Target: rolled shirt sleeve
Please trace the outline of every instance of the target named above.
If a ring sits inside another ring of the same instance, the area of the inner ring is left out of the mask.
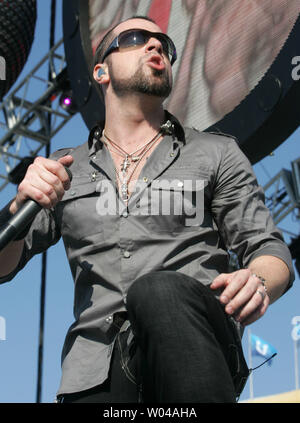
[[[291,255],[280,230],[275,225],[269,210],[265,205],[265,198],[263,190],[258,184],[252,168],[250,162],[242,152],[234,140],[229,140],[226,144],[221,162],[216,175],[215,194],[212,201],[212,211],[221,236],[228,250],[233,252],[238,256],[240,267],[247,267],[254,258],[264,255],[269,255],[277,257],[284,261],[288,267],[290,272],[290,279],[287,289],[290,288],[295,277]]]
[[[24,239],[24,248],[19,262],[16,268],[9,274],[0,278],[0,284],[10,281],[15,277],[18,272],[24,268],[26,264],[34,255],[39,254],[47,250],[52,245],[56,244],[59,240],[61,236],[60,226],[58,225],[54,209],[46,209],[42,208],[33,220],[29,231]],[[49,159],[56,160],[72,152],[73,148],[65,148],[56,151],[49,156]]]
[[[6,282],[11,281],[21,269],[23,269],[27,262],[35,255],[44,252],[52,245],[58,242],[60,238],[60,232],[53,210],[42,209],[37,215],[33,221],[29,231],[24,240],[24,248],[19,262],[16,268],[9,274],[0,278],[0,284]]]

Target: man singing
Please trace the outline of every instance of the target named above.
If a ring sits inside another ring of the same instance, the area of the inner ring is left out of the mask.
[[[1,282],[10,281],[32,256],[43,251],[63,238],[75,285],[74,310],[75,319],[67,334],[62,354],[62,376],[57,398],[59,402],[197,402],[235,402],[248,373],[241,346],[242,328],[263,316],[269,305],[280,297],[292,284],[294,276],[290,253],[264,204],[264,197],[247,159],[231,137],[209,134],[182,127],[178,120],[162,107],[172,88],[172,66],[176,59],[176,50],[172,41],[153,21],[143,17],[135,17],[122,22],[107,33],[95,52],[94,77],[105,103],[105,122],[92,130],[86,143],[76,148],[67,148],[54,153],[50,159],[38,157],[29,168],[15,198],[0,214],[2,225],[30,197],[44,207],[21,235],[1,252]],[[229,266],[229,252],[236,254],[239,262],[238,270],[232,271]],[[64,166],[69,167],[73,176],[71,184]]]

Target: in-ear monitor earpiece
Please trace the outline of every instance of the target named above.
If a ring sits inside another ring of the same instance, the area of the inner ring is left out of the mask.
[[[101,67],[98,71],[98,77],[100,77],[106,73]]]

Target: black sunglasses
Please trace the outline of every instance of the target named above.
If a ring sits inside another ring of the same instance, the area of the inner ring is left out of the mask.
[[[170,61],[171,65],[176,61],[177,57],[176,48],[172,40],[165,34],[158,32],[152,32],[141,29],[130,29],[120,33],[115,39],[114,39],[105,52],[101,61],[104,62],[105,58],[116,49],[120,49],[135,46],[142,46],[146,44],[151,37],[155,38],[160,41],[164,53],[166,54]]]

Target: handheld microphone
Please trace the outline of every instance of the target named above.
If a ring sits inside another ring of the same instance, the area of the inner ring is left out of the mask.
[[[26,226],[30,224],[33,219],[42,208],[37,202],[29,198],[20,208],[8,221],[0,231],[0,252],[23,231]],[[72,173],[66,166],[65,169],[68,174],[70,181],[72,180]]]

